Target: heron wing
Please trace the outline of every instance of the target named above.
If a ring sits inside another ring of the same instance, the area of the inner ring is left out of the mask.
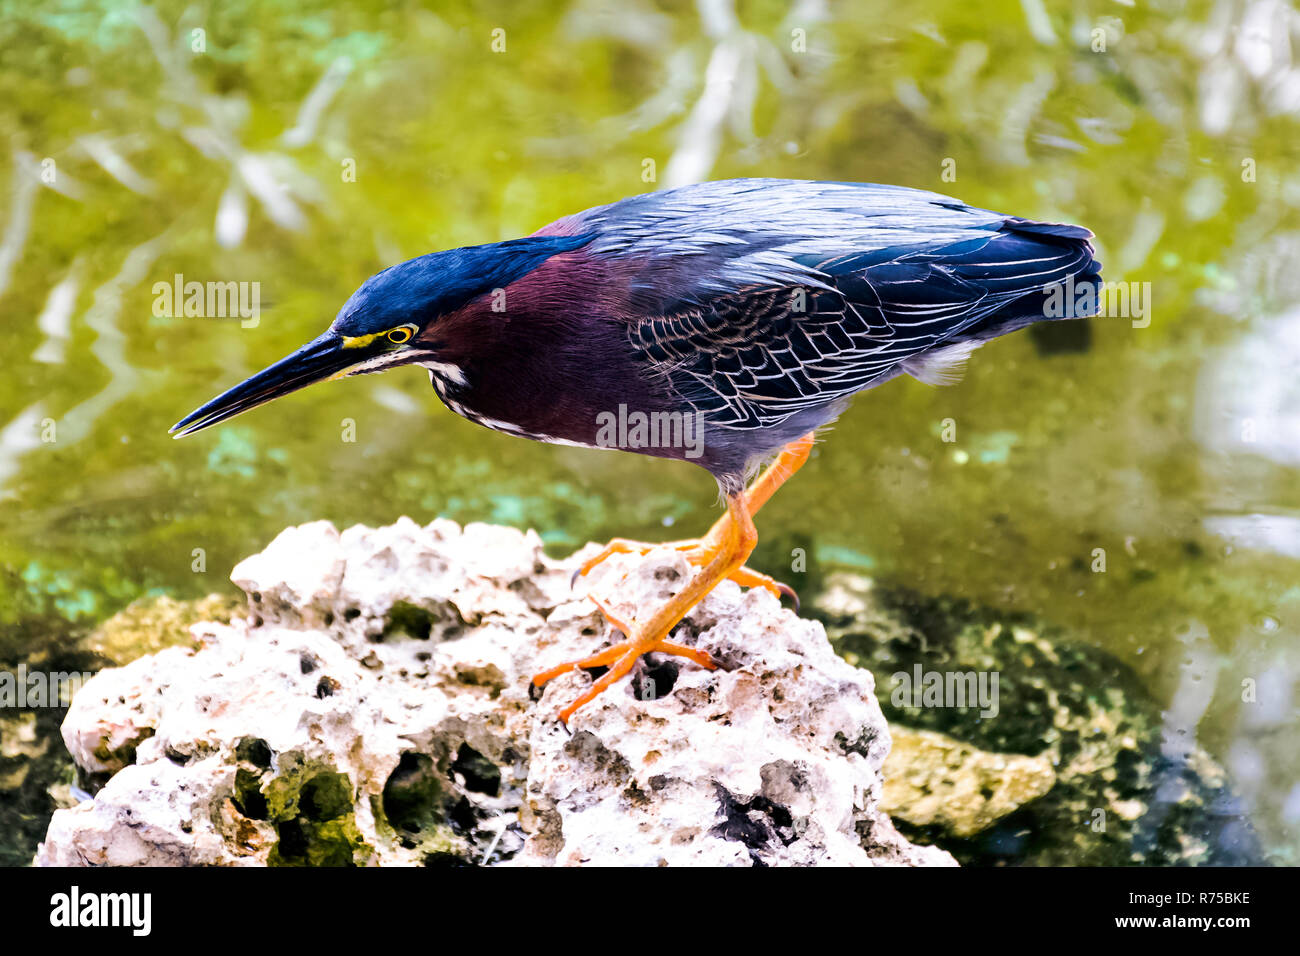
[[[647,264],[632,282],[645,297],[676,289],[628,326],[629,340],[654,373],[665,377],[681,398],[715,424],[738,428],[771,426],[802,410],[828,403],[904,371],[931,382],[941,379],[946,367],[989,338],[1045,317],[1043,296],[1072,277],[1079,282],[1095,280],[1098,270],[1087,231],[1077,226],[1033,222],[969,207],[943,196],[894,187],[763,181],[765,219],[736,213],[734,199],[751,193],[712,194],[704,205],[682,199],[640,214],[637,228],[619,228],[621,239],[598,233],[593,247]],[[658,242],[646,233],[675,228],[677,240]],[[713,204],[729,197],[726,216],[716,212]],[[701,211],[693,219],[683,213],[690,207]]]

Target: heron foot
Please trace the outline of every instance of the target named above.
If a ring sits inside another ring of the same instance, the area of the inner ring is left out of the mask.
[[[600,564],[615,554],[635,554],[643,556],[657,549],[670,549],[683,553],[689,563],[696,567],[704,567],[716,552],[717,545],[711,543],[712,531],[708,537],[697,539],[688,539],[656,544],[621,538],[612,539],[601,551],[576,569],[571,579],[571,586]],[[762,587],[779,600],[784,596],[791,600],[797,613],[801,606],[797,592],[790,586],[756,570],[742,566],[727,577],[742,587]]]
[[[558,719],[567,728],[568,722],[576,711],[631,671],[637,660],[647,653],[658,652],[687,658],[707,670],[716,670],[717,664],[707,651],[651,635],[635,622],[621,618],[600,598],[591,596],[609,622],[625,635],[625,639],[591,656],[578,660],[566,662],[536,674],[532,679],[532,684],[539,688],[556,677],[574,670],[601,667],[609,668],[585,692],[559,712]]]

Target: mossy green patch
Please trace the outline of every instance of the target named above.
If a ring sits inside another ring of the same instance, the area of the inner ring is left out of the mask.
[[[299,753],[274,754],[274,762],[264,742],[251,737],[239,744],[234,798],[237,808],[250,819],[269,820],[275,827],[279,839],[268,855],[269,866],[351,866],[364,864],[373,851],[355,824],[355,788],[349,776],[319,761],[306,759]]]

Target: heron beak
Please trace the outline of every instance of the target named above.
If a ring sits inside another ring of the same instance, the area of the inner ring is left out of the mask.
[[[343,338],[332,332],[327,332],[289,355],[206,403],[172,426],[168,432],[179,438],[209,427],[314,383],[334,377],[363,362],[375,353],[371,348],[345,348]]]

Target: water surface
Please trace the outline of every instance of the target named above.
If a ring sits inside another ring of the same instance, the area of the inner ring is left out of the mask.
[[[195,596],[226,588],[228,568],[290,524],[327,517],[341,525],[443,516],[537,527],[557,554],[612,534],[653,539],[703,530],[716,514],[716,489],[704,471],[635,456],[532,444],[461,421],[438,403],[424,372],[412,369],[315,388],[178,443],[165,430],[196,405],[319,333],[362,279],[388,264],[435,249],[516,237],[577,209],[694,178],[771,176],[888,182],[942,191],[979,206],[1092,227],[1109,280],[1151,284],[1149,315],[1098,319],[1064,334],[1010,336],[980,350],[961,384],[939,389],[902,379],[858,398],[802,471],[761,515],[758,565],[800,587],[791,551],[810,547],[816,565],[850,564],[919,590],[1040,617],[1130,663],[1169,710],[1171,733],[1193,734],[1232,769],[1271,854],[1291,862],[1300,846],[1296,684],[1300,668],[1300,181],[1296,177],[1300,71],[1284,38],[1300,33],[1295,12],[1277,2],[1169,3],[805,3],[525,4],[502,3],[224,3],[218,5],[0,2],[0,315],[0,651],[14,659],[41,628],[91,625],[143,594]],[[156,316],[154,284],[185,279],[259,283],[261,320]]]

